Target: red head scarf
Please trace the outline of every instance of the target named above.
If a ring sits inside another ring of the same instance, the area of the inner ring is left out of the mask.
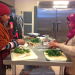
[[[75,34],[75,13],[72,14],[68,16],[68,17],[73,28],[73,30],[69,30],[69,34],[68,32],[67,36],[69,39],[73,37]]]

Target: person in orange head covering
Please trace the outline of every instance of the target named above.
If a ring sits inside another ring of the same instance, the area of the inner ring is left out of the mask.
[[[7,66],[3,65],[3,60],[7,57],[10,52],[10,50],[14,48],[20,44],[21,45],[25,44],[25,41],[22,39],[12,40],[11,41],[10,36],[5,26],[4,27],[4,23],[5,23],[11,18],[9,16],[10,12],[9,8],[4,4],[0,3],[0,75],[6,75],[6,67]]]
[[[63,44],[55,42],[50,42],[49,45],[50,43],[50,48],[53,48],[58,47],[65,53],[66,53],[69,58],[73,63],[72,67],[65,67],[65,70],[64,75],[75,75],[75,13],[72,14],[67,17],[67,26],[69,29],[69,33],[67,34],[68,40],[67,39],[66,44]]]

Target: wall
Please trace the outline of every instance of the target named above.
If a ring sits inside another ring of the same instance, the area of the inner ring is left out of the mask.
[[[24,15],[20,13],[22,12],[20,11],[24,12],[22,11],[31,11],[32,13],[32,24],[31,23],[30,25],[32,25],[32,31],[33,33],[34,31],[34,6],[38,5],[36,4],[38,3],[34,0],[35,1],[31,0],[15,0],[15,5],[16,15]],[[25,25],[29,25],[25,23],[23,24]],[[23,32],[24,32],[24,31],[23,30]]]
[[[16,5],[15,4],[14,2],[16,2],[14,0],[0,0],[1,1],[6,3],[12,6]]]
[[[24,15],[22,14],[24,13],[21,14],[21,11],[32,11],[32,32],[34,32],[34,6],[37,6],[37,1],[47,1],[45,0],[15,0],[15,5],[16,15]],[[49,1],[54,1],[52,0],[46,0]],[[54,0],[57,1],[61,1],[59,0]],[[64,1],[66,0],[61,0]],[[68,0],[71,1],[73,0]],[[25,25],[25,24],[24,23],[24,25]],[[27,25],[27,24],[26,23],[26,25]],[[29,25],[29,24],[28,23],[28,25]]]

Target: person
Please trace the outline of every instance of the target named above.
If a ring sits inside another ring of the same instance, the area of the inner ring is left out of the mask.
[[[10,37],[10,36],[7,29],[6,28],[4,24],[5,23],[10,19],[10,15],[9,17],[10,12],[9,8],[4,4],[0,3],[0,75],[6,75],[6,67],[3,63],[3,60],[7,57],[10,52],[10,50],[14,48],[19,45],[24,45],[25,43],[26,42],[22,39],[11,40]]]
[[[72,67],[65,67],[64,75],[75,75],[75,13],[72,14],[70,14],[67,18],[67,26],[69,29],[69,33],[67,34],[68,40],[67,39],[66,44],[59,43],[57,42],[51,42],[49,43],[50,47],[51,48],[55,47],[53,48],[58,47],[65,53],[66,53],[69,58],[73,63]]]
[[[10,16],[10,18],[8,22],[8,25],[6,27],[10,34],[11,39],[14,39],[16,37],[18,39],[19,39],[17,27],[17,25],[12,16]]]

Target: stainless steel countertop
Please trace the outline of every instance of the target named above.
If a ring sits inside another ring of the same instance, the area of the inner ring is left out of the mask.
[[[66,62],[62,61],[64,62],[59,61],[61,62],[57,61],[59,62],[55,61],[46,61],[46,59],[43,53],[43,51],[47,49],[48,48],[41,45],[37,46],[35,48],[31,47],[28,47],[33,50],[38,57],[38,59],[29,60],[17,61],[13,61],[12,62],[11,57],[9,54],[8,57],[7,57],[3,60],[3,64],[8,65],[35,65],[48,66],[72,66],[73,64],[73,62],[69,61],[64,61]]]

